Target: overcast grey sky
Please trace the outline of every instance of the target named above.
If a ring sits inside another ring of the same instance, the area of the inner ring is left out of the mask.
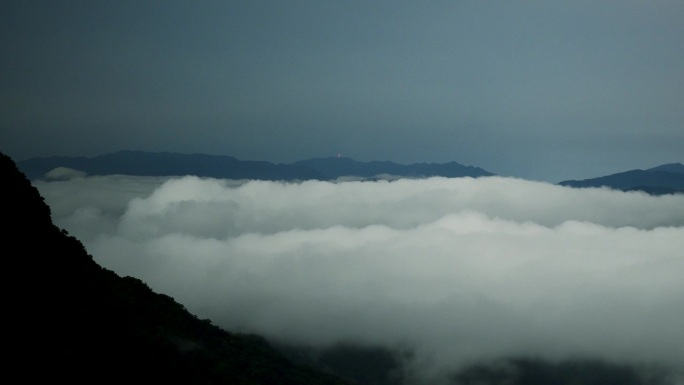
[[[684,1],[585,0],[561,1],[263,1],[116,1],[3,1],[0,10],[0,150],[17,160],[48,155],[92,156],[123,149],[221,154],[248,160],[283,162],[342,154],[358,160],[389,160],[401,163],[452,161],[482,167],[494,173],[555,182],[683,161],[684,152]]]

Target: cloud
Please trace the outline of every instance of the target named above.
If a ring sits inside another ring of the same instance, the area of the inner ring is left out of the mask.
[[[46,173],[45,178],[49,180],[66,180],[76,178],[81,178],[86,176],[86,173],[81,171],[69,168],[63,167],[58,167]]]
[[[137,276],[158,291],[171,295],[194,313],[230,330],[253,332],[299,344],[321,346],[342,341],[411,349],[414,353],[411,363],[425,379],[478,360],[520,355],[559,359],[583,356],[630,363],[660,363],[676,367],[684,366],[684,254],[684,195],[655,197],[637,192],[626,193],[604,189],[576,189],[509,178],[444,178],[358,181],[282,183],[262,181],[242,182],[191,177],[168,179],[98,177],[36,184],[53,209],[54,221],[82,240],[98,262],[122,275]]]

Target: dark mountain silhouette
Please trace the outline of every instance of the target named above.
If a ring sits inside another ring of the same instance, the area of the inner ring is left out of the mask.
[[[644,170],[637,169],[595,178],[580,180],[569,180],[558,183],[565,186],[583,188],[590,187],[608,187],[614,189],[625,191],[643,191],[654,195],[658,195],[678,193],[684,193],[684,166],[680,163],[671,163]]]
[[[93,157],[54,157],[33,158],[17,162],[19,169],[32,180],[42,178],[49,172],[60,167],[82,171],[89,175],[104,175],[119,174],[143,176],[170,176],[193,175],[205,177],[233,179],[283,180],[287,181],[300,180],[331,180],[341,176],[372,177],[381,174],[389,174],[400,177],[423,177],[436,176],[455,177],[470,176],[474,177],[494,174],[476,167],[464,166],[454,162],[444,164],[426,163],[402,165],[391,162],[360,162],[347,158],[326,158],[306,160],[289,164],[276,164],[265,161],[243,161],[232,157],[201,154],[184,154],[164,152],[158,153],[134,151],[120,151],[120,152]]]
[[[133,384],[141,383],[196,384],[345,384],[341,379],[292,363],[259,336],[230,333],[194,316],[172,298],[152,291],[145,283],[133,277],[122,277],[98,265],[80,242],[52,224],[50,210],[37,190],[9,157],[0,152],[0,169],[3,181],[3,203],[8,206],[2,216],[5,304],[4,309],[6,333],[4,375],[14,383]]]
[[[684,174],[684,164],[680,163],[668,163],[670,164],[666,164],[655,167],[647,170],[648,171],[657,171],[668,172],[679,173]]]
[[[295,162],[291,165],[309,168],[319,172],[329,179],[334,179],[347,176],[369,178],[384,174],[388,175],[404,177],[416,177],[416,178],[437,176],[448,177],[471,177],[490,176],[494,174],[480,168],[471,166],[465,166],[455,162],[443,163],[444,164],[432,163],[418,163],[405,165],[387,161],[380,161],[362,162],[344,157],[329,157],[327,158],[317,158]]]

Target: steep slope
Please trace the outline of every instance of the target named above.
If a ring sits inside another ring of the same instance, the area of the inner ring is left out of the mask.
[[[558,183],[561,185],[573,187],[606,187],[626,191],[631,191],[638,190],[657,195],[676,193],[684,193],[684,166],[680,163],[673,163],[655,167],[647,170],[632,170],[600,177],[582,180],[569,180]]]
[[[680,173],[684,174],[684,164],[680,163],[669,163],[671,164],[666,164],[655,167],[647,170],[648,171],[660,171],[665,172]]]
[[[193,315],[169,296],[153,292],[146,284],[135,278],[121,277],[97,264],[78,240],[56,227],[51,221],[50,210],[38,192],[10,158],[0,152],[0,174],[3,180],[3,201],[7,206],[2,218],[6,304],[5,313],[9,344],[5,344],[6,375],[20,383],[69,383],[73,384],[116,383],[229,384],[344,384],[340,379],[291,363],[259,336],[229,333]]]

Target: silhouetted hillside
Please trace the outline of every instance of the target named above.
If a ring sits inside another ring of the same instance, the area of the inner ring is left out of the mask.
[[[655,167],[647,170],[648,171],[658,171],[667,172],[680,173],[684,174],[684,164],[680,163],[669,163],[671,164],[666,164]]]
[[[229,333],[191,314],[171,297],[153,292],[146,284],[135,278],[121,277],[97,264],[78,240],[56,227],[51,221],[50,210],[38,192],[10,158],[0,152],[0,168],[3,181],[3,201],[7,206],[2,218],[4,275],[6,304],[3,310],[9,344],[5,344],[5,377],[14,379],[10,383],[129,384],[344,384],[342,380],[292,363],[277,352],[260,336]]]
[[[684,193],[684,166],[680,163],[672,163],[645,170],[632,170],[596,178],[581,180],[569,180],[558,183],[561,185],[573,187],[607,187],[624,191],[643,191],[655,195],[659,195],[677,193]]]

